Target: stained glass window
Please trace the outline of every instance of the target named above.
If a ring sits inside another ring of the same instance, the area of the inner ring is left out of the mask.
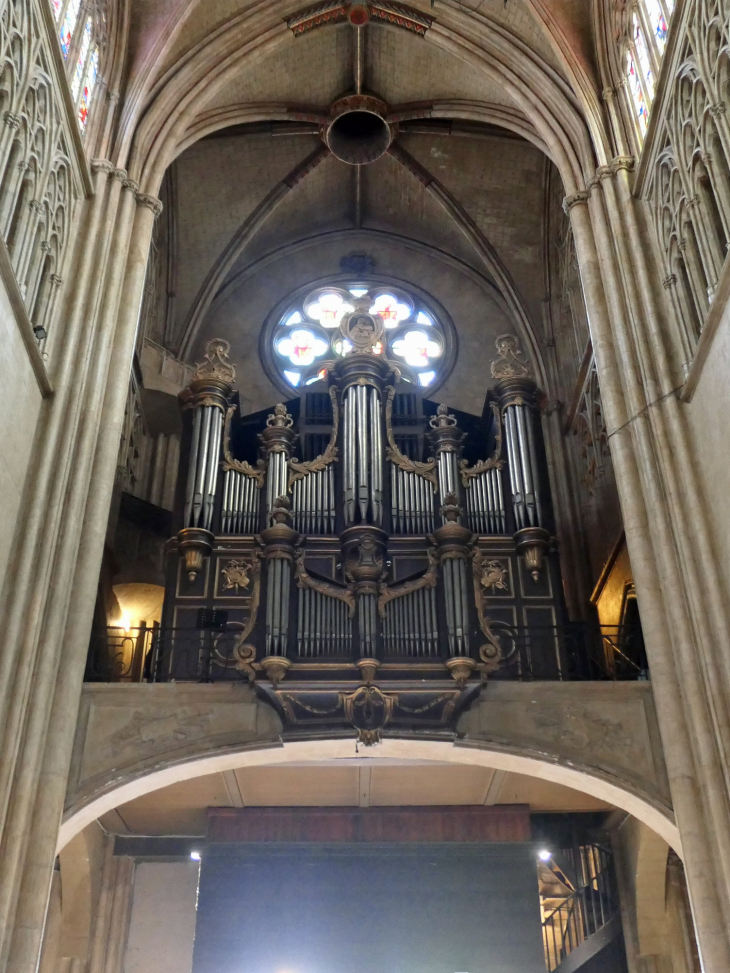
[[[383,355],[393,362],[405,381],[425,387],[433,385],[443,370],[446,341],[443,326],[431,308],[425,308],[417,298],[399,288],[358,281],[313,289],[284,311],[271,332],[273,357],[279,377],[290,387],[310,386],[326,380],[330,363],[353,352],[353,344],[341,334],[340,325],[344,316],[354,311],[357,301],[373,315],[380,315],[385,329],[384,339],[372,349],[376,354]]]
[[[85,128],[88,117],[89,108],[96,84],[98,68],[98,49],[94,49],[90,57],[85,81],[82,89],[78,115],[79,123],[83,132]]]
[[[91,20],[88,19],[84,27],[81,44],[72,82],[71,87],[74,100],[78,98],[81,85],[85,72],[87,58],[91,41]]]
[[[52,10],[56,21],[60,24],[59,37],[62,55],[67,62],[67,74],[80,128],[83,136],[86,127],[99,76],[100,56],[106,29],[106,20],[103,0],[83,3],[83,17],[79,17],[82,9],[81,0],[51,0]]]
[[[647,132],[649,114],[655,93],[656,73],[666,46],[669,26],[669,19],[675,4],[675,0],[634,0],[630,36],[626,41],[626,75],[627,85],[641,141]]]
[[[70,48],[73,35],[78,17],[80,5],[80,0],[68,0],[68,1],[59,36],[60,38],[61,48],[64,59],[67,58]]]

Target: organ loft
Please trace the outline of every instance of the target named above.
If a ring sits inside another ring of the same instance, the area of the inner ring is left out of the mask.
[[[730,0],[0,0],[0,935],[0,973],[519,973],[728,973],[730,969],[730,430]]]
[[[554,542],[543,444],[536,418],[536,384],[514,336],[500,335],[491,372],[497,381],[480,417],[460,417],[425,397],[418,367],[423,362],[410,347],[434,330],[433,350],[440,358],[447,335],[421,310],[414,331],[415,308],[376,287],[352,286],[320,295],[309,314],[341,299],[330,329],[319,329],[339,357],[318,362],[298,397],[242,419],[227,341],[213,339],[181,399],[185,420],[178,502],[180,530],[167,546],[167,584],[160,636],[154,637],[144,664],[153,679],[238,678],[245,673],[292,728],[352,724],[365,744],[377,741],[383,726],[448,728],[489,678],[518,673],[532,679],[557,678],[579,665],[612,665],[615,660],[578,655],[566,615]],[[306,349],[307,335],[288,337],[302,322],[284,323],[286,348]]]

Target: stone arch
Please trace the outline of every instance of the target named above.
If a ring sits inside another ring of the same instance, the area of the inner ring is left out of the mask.
[[[129,158],[127,168],[145,192],[154,194],[181,141],[210,98],[240,71],[242,64],[273,54],[286,36],[286,25],[258,6],[253,14],[241,14],[231,18],[188,52],[183,65],[160,80],[138,126],[130,116],[116,157],[120,166]],[[425,39],[493,79],[513,100],[517,109],[533,122],[538,135],[559,168],[568,196],[583,187],[605,155],[602,144],[595,148],[577,100],[549,66],[502,25],[453,14],[454,27],[436,21]]]
[[[678,832],[670,810],[631,790],[621,781],[565,763],[552,762],[546,755],[515,748],[501,748],[484,743],[459,746],[446,741],[387,738],[372,755],[380,758],[434,762],[487,767],[521,774],[562,784],[614,804],[637,818],[681,854]],[[332,760],[356,755],[355,739],[341,737],[271,743],[222,752],[200,753],[185,761],[162,764],[147,772],[121,776],[96,796],[67,813],[59,833],[58,851],[98,816],[125,802],[178,782],[226,770],[248,766],[274,766],[287,763]]]
[[[549,780],[576,789],[623,808],[657,832],[680,854],[650,683],[519,683],[493,681],[460,717],[453,733],[439,740],[405,738],[385,732],[382,744],[374,750],[361,750],[359,755],[480,765]],[[237,767],[358,756],[355,734],[334,729],[329,735],[310,738],[284,728],[277,712],[244,683],[164,683],[131,685],[91,684],[84,689],[60,840],[61,846],[98,816],[126,801],[179,781]]]

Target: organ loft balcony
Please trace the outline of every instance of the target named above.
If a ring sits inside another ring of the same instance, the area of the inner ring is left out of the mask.
[[[226,340],[212,340],[179,400],[183,427],[173,515],[155,528],[167,535],[160,555],[165,588],[158,616],[150,624],[127,617],[93,631],[87,670],[87,682],[243,684],[278,715],[284,734],[292,738],[322,733],[353,734],[362,745],[377,743],[387,734],[453,734],[490,683],[562,684],[579,699],[583,683],[647,682],[648,672],[638,616],[627,613],[619,625],[602,625],[597,618],[571,618],[566,605],[536,381],[515,337],[500,336],[491,370],[494,381],[479,417],[450,409],[429,397],[415,338],[387,331],[389,309],[367,296],[353,299],[338,319],[334,358],[306,371],[298,395],[254,414],[244,415]],[[441,354],[444,333],[425,336]],[[288,331],[285,352],[306,334]]]

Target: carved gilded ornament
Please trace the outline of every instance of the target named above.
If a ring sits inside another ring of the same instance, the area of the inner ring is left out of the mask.
[[[481,562],[481,575],[479,579],[482,588],[489,589],[493,592],[497,590],[509,591],[509,587],[505,580],[508,576],[509,572],[507,565],[502,561],[494,559]]]
[[[235,366],[229,361],[230,343],[223,339],[217,338],[207,342],[203,361],[197,365],[193,374],[193,381],[213,379],[230,384],[235,380]]]
[[[274,408],[274,413],[268,416],[266,422],[266,426],[270,428],[285,428],[290,429],[293,425],[293,417],[287,412],[284,403],[277,403]]]
[[[533,374],[530,363],[524,359],[518,338],[513,335],[506,334],[497,337],[495,344],[500,356],[491,362],[491,371],[492,377],[498,380],[521,378],[532,378]]]
[[[424,463],[411,460],[402,454],[396,444],[392,428],[392,413],[395,390],[394,386],[387,386],[386,390],[387,394],[385,412],[387,446],[386,451],[386,458],[400,469],[406,472],[413,473],[432,482],[434,489],[434,493],[438,493],[438,479],[436,471],[437,462],[435,458],[431,458]]]
[[[232,419],[236,409],[235,405],[227,409],[224,427],[223,442],[223,452],[224,458],[220,465],[224,471],[233,470],[255,479],[257,488],[263,488],[265,481],[266,462],[259,459],[256,467],[252,467],[247,461],[241,461],[234,459],[230,451],[230,436]]]
[[[289,465],[290,470],[288,488],[291,491],[293,485],[297,480],[305,478],[308,474],[322,471],[337,460],[338,450],[336,445],[339,427],[339,408],[337,398],[337,386],[332,386],[329,391],[333,412],[333,425],[330,440],[324,452],[310,461],[301,462],[296,458],[289,459]]]
[[[233,668],[246,674],[250,683],[255,680],[256,672],[254,666],[257,651],[255,646],[247,642],[256,622],[260,602],[261,572],[260,551],[253,551],[247,564],[243,559],[229,562],[229,569],[234,563],[239,566],[234,570],[240,572],[238,583],[242,585],[244,574],[246,578],[246,587],[252,584],[249,608],[249,616],[246,622],[230,621],[227,627],[229,631],[233,630],[237,632],[229,655],[221,651],[220,643],[224,633],[218,634],[214,640],[212,659],[213,664],[226,668],[233,664]],[[221,573],[226,574],[226,569]]]
[[[328,597],[334,598],[344,602],[348,606],[350,619],[354,617],[356,604],[354,591],[351,585],[344,587],[324,580],[312,578],[307,571],[304,563],[305,551],[301,549],[296,553],[295,564],[295,573],[298,588],[308,588]]]
[[[221,571],[226,583],[223,586],[223,590],[235,590],[237,595],[239,588],[248,588],[250,581],[249,574],[250,568],[250,564],[247,565],[245,561],[241,559],[231,559]]]
[[[468,460],[461,460],[459,464],[461,480],[464,487],[469,487],[471,479],[491,469],[502,469],[504,462],[502,458],[503,438],[503,429],[501,412],[498,405],[492,401],[490,407],[495,420],[496,431],[495,436],[495,448],[493,454],[490,458],[478,462],[472,467],[468,467]]]
[[[499,637],[492,629],[492,621],[486,616],[484,603],[485,593],[482,584],[482,580],[485,576],[489,579],[496,576],[496,569],[489,569],[487,564],[495,562],[484,563],[482,552],[477,546],[472,553],[472,570],[475,604],[481,631],[486,636],[488,641],[479,648],[479,655],[487,673],[495,672],[503,664],[504,657]],[[502,575],[499,580],[503,585],[504,581]]]
[[[377,604],[378,613],[381,619],[385,619],[387,603],[421,589],[432,589],[437,587],[438,581],[438,560],[435,548],[428,548],[429,569],[418,578],[408,580],[396,586],[379,585],[379,596]]]

